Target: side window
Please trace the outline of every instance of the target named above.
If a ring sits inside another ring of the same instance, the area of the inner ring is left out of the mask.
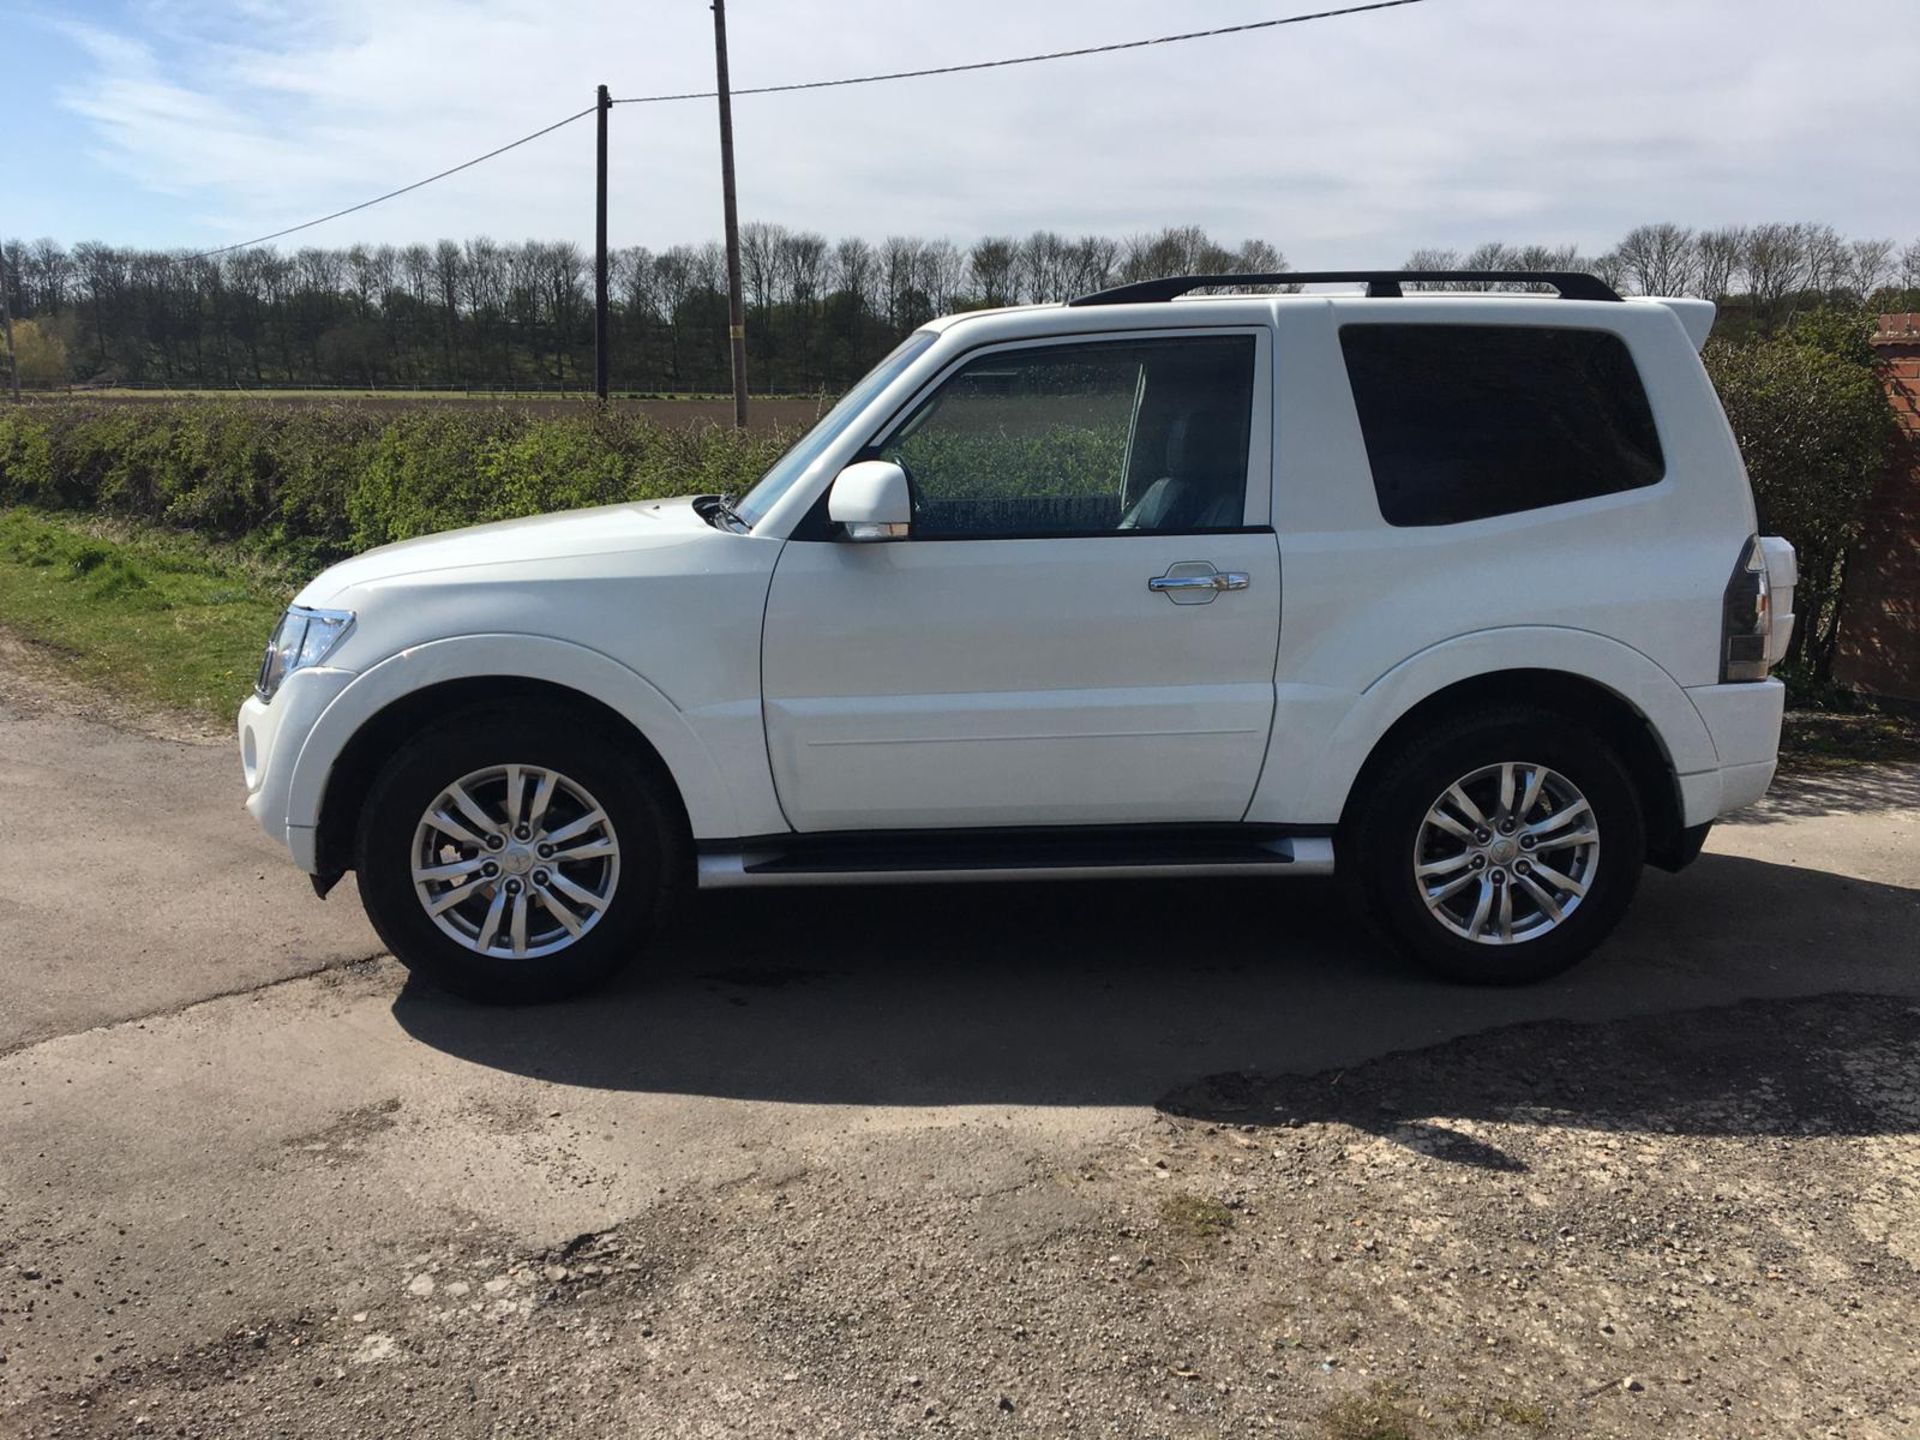
[[[908,475],[914,503],[913,537],[920,539],[998,538],[1125,531],[1200,531],[1241,526],[1245,507],[1254,364],[1253,336],[1226,336],[1064,344],[989,353],[968,362],[868,453],[900,464]]]
[[[1382,516],[1395,527],[1445,525],[1555,505],[1657,484],[1665,474],[1664,459],[1645,389],[1624,341],[1605,331],[1566,328],[1387,323],[1343,326],[1340,336]]]

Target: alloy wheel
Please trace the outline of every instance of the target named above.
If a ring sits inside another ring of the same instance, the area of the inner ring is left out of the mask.
[[[613,900],[620,872],[620,846],[608,813],[583,786],[554,769],[513,763],[470,772],[441,791],[418,821],[411,850],[412,878],[416,894],[433,924],[458,944],[478,954],[519,959],[552,955],[576,943],[599,923]]]
[[[1559,928],[1579,908],[1592,887],[1601,851],[1597,820],[1585,795],[1568,777],[1542,764],[1511,761],[1479,768],[1447,787],[1429,808],[1418,831],[1412,857],[1414,881],[1430,914],[1451,932],[1481,945],[1513,945],[1539,938]]]

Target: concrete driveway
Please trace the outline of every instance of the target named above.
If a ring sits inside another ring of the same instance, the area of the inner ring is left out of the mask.
[[[88,718],[14,674],[0,697],[0,1304],[0,1433],[384,1434],[389,1433],[891,1433],[898,1425],[1100,1434],[1116,1414],[1178,1434],[1275,1424],[1406,1394],[1409,1361],[1321,1359],[1297,1377],[1282,1358],[1125,1387],[1077,1350],[1037,1363],[1067,1407],[1043,1411],[967,1371],[967,1269],[1012,1277],[1063,1245],[1105,1246],[1179,1222],[1060,1187],[1107,1174],[1225,1176],[1246,1157],[1191,1149],[1256,1131],[1237,1114],[1168,1102],[1205,1077],[1338,1076],[1498,1035],[1644,1036],[1648,1024],[1739,1035],[1736,1004],[1855,992],[1907,1012],[1920,987],[1920,767],[1866,767],[1785,782],[1678,878],[1650,871],[1633,915],[1600,958],[1533,990],[1480,992],[1427,983],[1362,941],[1324,886],[1232,881],[717,895],[699,898],[661,955],[595,998],[532,1011],[485,1011],[414,986],[379,951],[348,884],[323,904],[241,812],[237,764],[224,741],[154,738]],[[849,1234],[905,1273],[943,1274],[916,1302],[956,1319],[913,1343],[819,1309],[765,1328]],[[1703,1392],[1677,1390],[1644,1430],[1536,1401],[1471,1399],[1519,1433],[1654,1433],[1690,1428]],[[1903,1147],[1886,1172],[1911,1184],[1915,1094],[1904,1088],[1848,1135]],[[732,1252],[788,1286],[748,1318],[719,1319],[750,1282],[702,1291]],[[1782,1145],[1822,1120],[1784,1105],[1774,1117],[1678,1128]],[[514,1328],[563,1308],[582,1276],[625,1299],[536,1340]],[[1767,1416],[1790,1423],[1833,1409],[1850,1434],[1848,1382],[1800,1385]],[[1282,1205],[1237,1231],[1276,1254],[1307,1254]],[[1524,1066],[1495,1080],[1503,1115],[1527,1104],[1537,1078]],[[805,1191],[835,1232],[794,1231],[789,1197]],[[1346,1136],[1354,1115],[1248,1117]],[[1912,1300],[1888,1300],[1887,1325],[1911,1337]],[[1560,1348],[1553,1365],[1625,1384]],[[1425,1396],[1418,1424],[1442,1426],[1444,1400]],[[484,1398],[460,1357],[494,1374]],[[933,1377],[973,1394],[928,1398]]]

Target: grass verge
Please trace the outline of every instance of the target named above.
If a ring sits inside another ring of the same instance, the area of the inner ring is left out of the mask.
[[[232,552],[184,537],[89,519],[14,508],[0,511],[0,625],[54,654],[64,670],[125,700],[175,710],[215,724],[229,722],[255,675],[262,645],[295,588],[290,577]]]

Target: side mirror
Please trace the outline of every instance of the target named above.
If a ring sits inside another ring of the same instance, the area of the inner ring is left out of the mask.
[[[905,538],[909,533],[911,518],[911,500],[906,474],[896,463],[872,460],[851,464],[836,476],[829,494],[829,518],[844,526],[848,540],[865,541]]]

